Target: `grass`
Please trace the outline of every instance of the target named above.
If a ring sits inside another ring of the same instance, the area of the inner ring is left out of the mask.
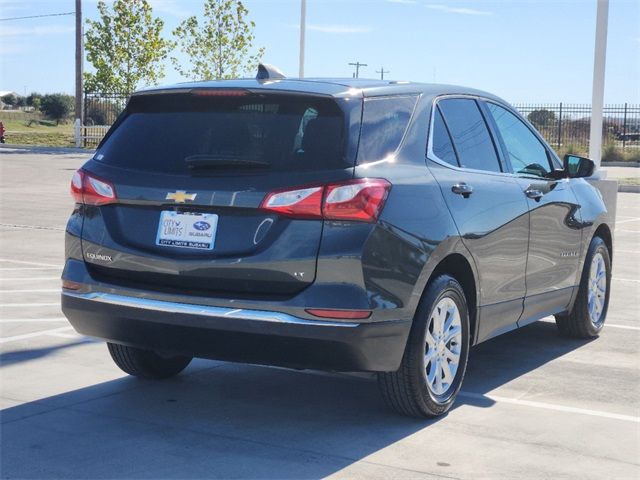
[[[616,180],[622,185],[627,185],[640,186],[640,177],[628,177],[624,178],[620,178]]]
[[[624,150],[620,147],[612,143],[608,143],[603,146],[602,157],[602,162],[640,162],[640,147],[636,145],[630,145]],[[582,156],[588,158],[588,151],[583,147],[572,145],[567,145],[555,151],[562,160],[565,154],[572,154]]]
[[[72,123],[62,123],[58,125],[53,121],[43,119],[41,114],[21,112],[23,115],[18,115],[14,112],[7,114],[0,112],[0,121],[2,121],[5,128],[5,138],[7,144],[26,145],[49,146],[67,147],[75,145],[73,127]]]

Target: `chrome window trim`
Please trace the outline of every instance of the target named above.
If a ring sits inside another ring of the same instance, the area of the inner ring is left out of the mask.
[[[562,162],[554,151],[531,124],[510,105],[495,99],[479,95],[467,94],[444,94],[435,96],[431,101],[431,108],[429,124],[429,132],[427,150],[427,159],[445,167],[463,172],[482,173],[490,175],[507,176],[524,178],[522,175],[514,172],[494,172],[453,166],[438,157],[432,150],[433,140],[433,128],[435,121],[435,117],[434,112],[437,104],[441,99],[450,98],[460,98],[473,99],[479,101],[493,103],[515,114],[517,118],[521,119],[525,125],[543,145],[543,146],[551,156],[554,167],[561,168]],[[533,176],[532,178],[551,180],[540,177]]]
[[[434,114],[437,102],[443,99],[454,98],[460,98],[486,101],[488,98],[477,95],[467,94],[445,94],[436,96],[432,100],[429,124],[429,131],[427,151],[427,159],[436,163],[441,166],[462,172],[480,173],[488,175],[513,177],[513,173],[503,171],[499,172],[467,168],[452,165],[439,158],[433,151],[433,129],[435,121],[435,116]],[[499,164],[501,164],[499,153],[496,152]],[[489,134],[491,137],[491,133],[489,130]]]
[[[63,291],[63,295],[84,300],[126,307],[163,312],[212,317],[275,323],[328,327],[339,327],[352,328],[357,327],[361,324],[357,323],[323,321],[306,319],[280,312],[210,306],[134,297],[103,292],[94,292],[82,293]]]

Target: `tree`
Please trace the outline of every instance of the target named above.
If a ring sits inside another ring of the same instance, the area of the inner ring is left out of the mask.
[[[264,53],[264,48],[260,48],[252,55],[255,22],[247,20],[248,11],[241,0],[206,0],[201,21],[195,16],[187,17],[173,32],[180,50],[189,58],[189,65],[185,66],[175,57],[170,58],[176,69],[181,75],[196,80],[237,78],[242,74],[256,69],[259,61]]]
[[[547,126],[552,124],[556,121],[556,116],[554,112],[546,109],[539,109],[533,111],[529,113],[527,117],[530,122],[536,126]]]
[[[100,0],[97,5],[100,17],[98,21],[86,20],[89,27],[85,35],[85,48],[87,52],[87,60],[95,67],[95,72],[88,72],[84,75],[86,90],[131,94],[139,85],[155,85],[164,75],[163,61],[167,56],[172,43],[160,37],[165,22],[152,16],[152,9],[147,0],[115,0],[111,12],[104,1]]]
[[[36,110],[39,110],[41,105],[42,96],[41,94],[36,92],[33,92],[27,96],[26,99],[26,105],[32,107]]]
[[[50,94],[42,96],[40,110],[49,118],[56,121],[56,125],[62,120],[66,120],[74,109],[75,104],[73,96],[60,93]]]
[[[5,105],[14,106],[17,104],[17,96],[12,93],[10,93],[5,95],[0,99]]]

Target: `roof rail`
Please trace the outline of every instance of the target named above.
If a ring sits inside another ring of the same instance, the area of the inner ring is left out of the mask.
[[[273,65],[260,63],[258,67],[258,71],[256,75],[256,80],[265,80],[282,79],[286,78],[283,72]]]

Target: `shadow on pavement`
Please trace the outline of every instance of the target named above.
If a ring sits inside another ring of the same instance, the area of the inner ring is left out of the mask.
[[[96,341],[87,338],[83,338],[79,340],[58,345],[47,347],[28,349],[0,353],[0,366],[8,366],[17,363],[40,359],[61,350]]]
[[[184,374],[163,383],[123,378],[6,409],[2,413],[2,477],[97,478],[248,478],[317,478],[329,475],[439,422],[447,422],[446,417],[438,421],[403,418],[388,411],[383,404],[372,376],[312,373],[256,366],[215,363],[211,368],[202,360]],[[560,337],[552,324],[538,323],[480,345],[473,350],[464,390],[484,394],[529,372],[585,344]],[[490,407],[493,402],[460,398],[457,407],[469,403],[481,407]],[[369,468],[385,469],[378,464],[367,464]]]

